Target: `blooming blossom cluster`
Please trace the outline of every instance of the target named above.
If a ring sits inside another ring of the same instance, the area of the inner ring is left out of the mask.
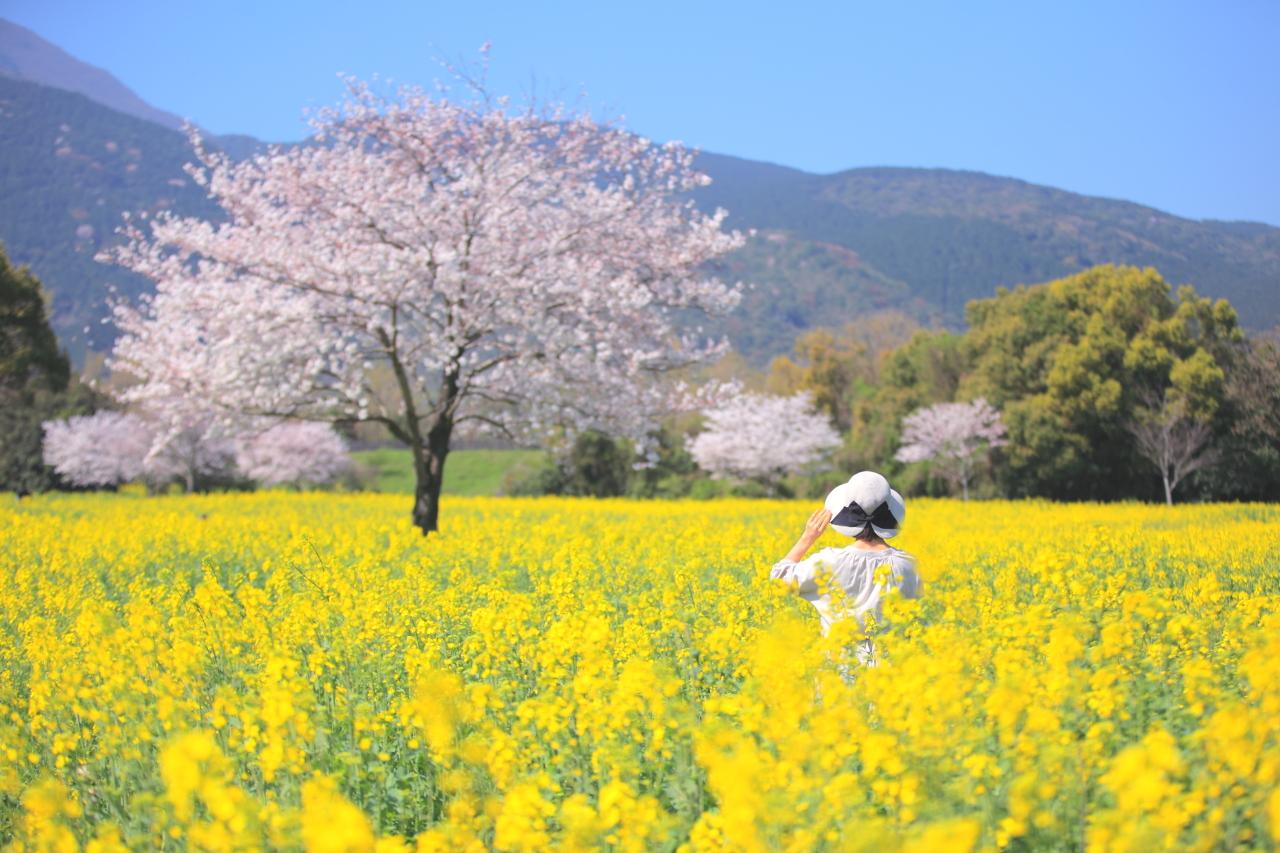
[[[44,423],[44,461],[65,480],[75,486],[94,487],[112,486],[143,479],[155,485],[180,480],[190,492],[200,478],[208,476],[241,476],[263,485],[306,482],[319,483],[332,481],[350,464],[344,441],[325,424],[289,422],[270,424],[241,423],[234,433],[221,427],[221,422],[212,418],[178,427],[159,419],[132,413],[102,411],[94,414]]]
[[[273,425],[260,432],[242,437],[237,444],[236,467],[243,475],[256,482],[268,486],[289,483],[323,483],[333,481],[349,467],[350,461],[344,440],[325,424],[305,422],[281,422]]]
[[[811,464],[839,445],[841,440],[827,418],[814,412],[811,395],[805,393],[784,397],[751,393],[740,393],[727,402],[706,412],[706,428],[689,442],[688,449],[698,466],[718,477],[731,476],[752,479],[772,480]]]
[[[111,363],[142,380],[124,393],[127,402],[152,407],[174,400],[205,400],[229,415],[377,422],[428,462],[415,467],[438,492],[441,464],[454,430],[481,427],[512,435],[601,425],[636,438],[684,396],[662,379],[672,368],[704,360],[724,347],[682,323],[690,311],[721,314],[736,305],[740,292],[707,273],[707,261],[742,244],[742,235],[721,229],[727,213],[702,214],[687,195],[709,180],[693,168],[693,153],[675,144],[658,145],[583,115],[517,110],[501,98],[459,104],[407,86],[390,99],[351,79],[349,101],[318,114],[314,144],[274,150],[240,163],[205,149],[197,132],[190,135],[200,162],[187,170],[223,210],[224,223],[168,214],[126,224],[124,243],[102,255],[155,281],[153,299],[116,308],[119,337]]]
[[[966,499],[977,460],[989,449],[1005,445],[1005,428],[999,413],[983,397],[969,402],[942,403],[918,409],[904,419],[902,443],[894,458],[904,462],[932,461],[945,477],[961,487]]]
[[[85,416],[75,416],[65,420],[48,421],[43,424],[43,455],[45,464],[55,469],[62,478],[72,485],[84,487],[112,486],[142,478],[153,437],[143,420],[136,415],[118,412],[104,411]]]

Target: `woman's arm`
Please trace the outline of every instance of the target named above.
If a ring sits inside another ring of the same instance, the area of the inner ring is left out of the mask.
[[[801,595],[817,593],[816,574],[819,568],[815,558],[802,562],[807,551],[823,533],[832,515],[824,509],[818,509],[809,519],[801,536],[785,557],[773,566],[770,575],[773,580],[781,581],[790,585]]]
[[[784,558],[785,562],[798,562],[803,559],[810,547],[821,537],[832,518],[832,514],[824,508],[820,508],[811,515],[802,534],[795,544]]]

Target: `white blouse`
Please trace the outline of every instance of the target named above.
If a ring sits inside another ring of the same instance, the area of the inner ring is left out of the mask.
[[[867,627],[866,613],[874,613],[876,626],[884,627],[881,605],[882,598],[890,589],[895,589],[905,598],[913,599],[921,597],[923,585],[916,570],[914,558],[906,552],[893,548],[880,551],[865,550],[852,545],[842,548],[827,548],[817,552],[800,562],[781,560],[772,567],[771,578],[792,584],[800,596],[812,603],[819,613],[824,635],[836,619],[852,615],[864,631]],[[844,591],[843,599],[833,602],[828,591],[839,588]],[[882,566],[887,567],[877,579],[876,570]]]

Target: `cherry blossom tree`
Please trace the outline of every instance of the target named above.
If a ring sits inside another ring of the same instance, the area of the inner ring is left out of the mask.
[[[142,418],[132,414],[112,411],[101,411],[94,414],[44,422],[43,456],[45,464],[51,467],[69,484],[85,487],[112,487],[143,477],[146,460],[152,444],[153,433]]]
[[[234,467],[234,445],[210,419],[202,423],[190,422],[176,428],[147,415],[128,412],[103,411],[87,416],[44,422],[44,458],[67,482],[79,486],[114,486],[144,478],[154,486],[180,479],[190,493],[201,476],[230,474]]]
[[[235,442],[225,421],[211,417],[199,420],[194,418],[175,423],[156,420],[149,422],[153,430],[151,444],[144,466],[144,473],[153,484],[162,484],[174,480],[181,481],[188,493],[194,492],[202,478],[232,475],[235,470]]]
[[[812,464],[840,444],[841,439],[825,416],[814,413],[812,396],[805,392],[788,397],[748,393],[741,393],[723,404],[707,411],[705,429],[689,442],[688,449],[697,465],[717,477],[731,476],[759,480],[772,487],[785,474]]]
[[[236,468],[245,476],[263,485],[276,485],[290,483],[324,483],[334,481],[351,463],[344,440],[328,425],[314,422],[285,422],[275,423],[263,431],[241,437],[236,452]]]
[[[178,479],[190,493],[202,477],[241,475],[264,485],[298,482],[322,483],[334,480],[350,463],[345,443],[328,425],[314,422],[239,423],[239,434],[228,433],[218,420],[190,421],[177,427],[154,416],[105,410],[89,416],[44,422],[44,459],[65,481],[78,486],[114,486],[144,478],[155,487]]]
[[[1005,428],[999,413],[983,397],[970,402],[941,403],[918,409],[904,419],[902,444],[894,458],[907,463],[927,461],[952,484],[961,488],[964,500],[969,498],[969,487],[977,463],[992,448],[1005,445]]]
[[[124,393],[133,404],[177,396],[208,401],[230,415],[379,423],[411,450],[416,481],[413,521],[425,534],[437,528],[442,471],[456,430],[481,427],[514,436],[561,424],[573,430],[596,425],[639,438],[654,415],[698,402],[661,379],[674,368],[706,360],[724,348],[680,324],[692,313],[724,313],[736,304],[740,290],[708,274],[706,262],[742,244],[742,235],[722,230],[725,211],[706,216],[694,208],[688,192],[710,180],[693,169],[691,152],[675,144],[657,145],[581,114],[516,107],[474,83],[470,99],[450,100],[407,86],[388,98],[351,79],[349,99],[315,118],[313,143],[269,152],[237,164],[205,148],[197,132],[189,131],[199,162],[187,168],[226,214],[222,223],[172,215],[126,221],[124,243],[103,256],[154,280],[156,292],[148,302],[117,308],[118,341],[111,364],[141,380]]]

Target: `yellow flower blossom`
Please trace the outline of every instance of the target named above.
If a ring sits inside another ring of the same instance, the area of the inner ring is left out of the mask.
[[[304,782],[301,791],[302,806],[301,837],[308,853],[361,853],[375,850],[375,838],[369,821],[365,814],[338,792],[332,780],[322,776]]]
[[[1242,505],[1165,507],[984,502],[980,532],[966,503],[917,499],[898,543],[918,557],[927,592],[918,602],[890,597],[875,632],[876,666],[858,664],[858,625],[847,619],[822,636],[811,608],[767,574],[810,508],[799,502],[449,498],[442,529],[426,541],[408,523],[400,496],[266,492],[201,496],[59,495],[0,499],[0,826],[16,849],[90,849],[591,850],[724,850],[1267,849],[1280,843],[1280,508]]]

